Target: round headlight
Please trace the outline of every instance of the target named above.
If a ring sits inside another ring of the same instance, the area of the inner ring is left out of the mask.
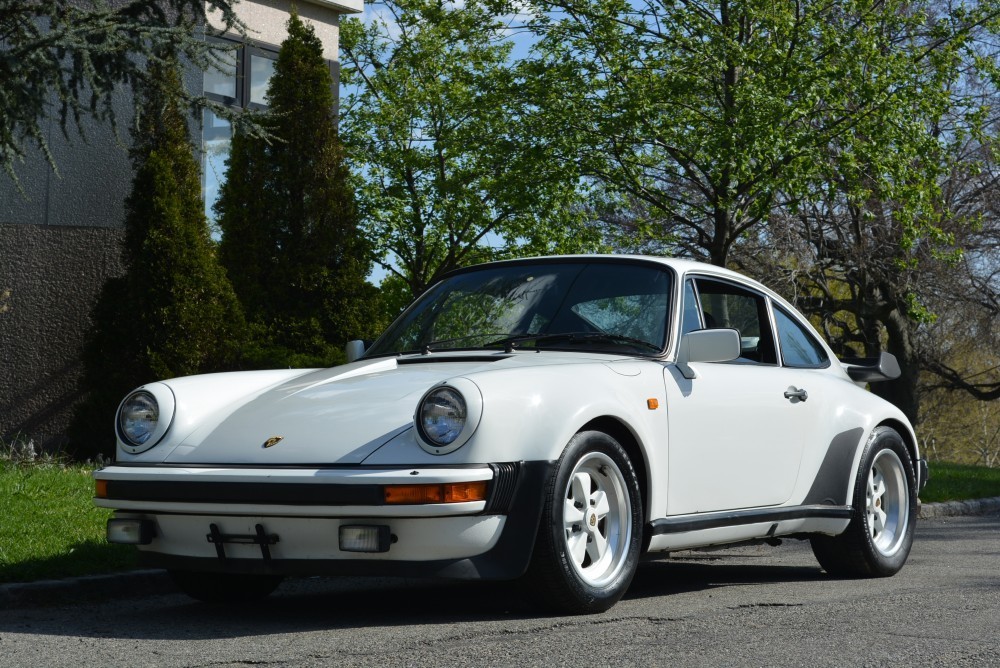
[[[446,446],[454,442],[462,432],[466,424],[468,415],[466,403],[462,395],[457,391],[448,387],[442,387],[429,392],[424,398],[419,409],[419,424],[422,435],[432,444],[440,446]]]
[[[157,429],[160,417],[158,403],[151,393],[144,391],[138,391],[129,396],[123,403],[119,412],[119,426],[121,434],[125,440],[134,446],[140,446],[146,443]]]

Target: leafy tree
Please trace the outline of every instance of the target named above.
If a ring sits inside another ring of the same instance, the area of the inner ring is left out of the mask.
[[[94,324],[83,353],[85,399],[78,408],[70,433],[71,445],[78,455],[111,454],[114,441],[108,425],[118,403],[130,389],[153,380],[233,368],[236,364],[243,333],[243,315],[230,284],[217,260],[200,196],[200,170],[191,144],[177,61],[169,58],[157,58],[151,65],[149,87],[142,87],[132,154],[136,174],[126,204],[124,257],[127,273],[106,283],[94,309]]]
[[[665,3],[658,0],[539,0],[540,12],[533,24],[540,37],[536,72],[554,92],[548,99],[554,120],[550,134],[577,138],[580,148],[565,155],[604,187],[606,209],[632,211],[629,232],[656,238],[664,250],[726,265],[734,246],[767,220],[777,204],[793,207],[821,193],[829,175],[827,158],[835,152],[842,164],[864,165],[882,186],[892,185],[897,217],[908,238],[921,234],[910,229],[934,222],[925,215],[935,184],[933,163],[917,159],[932,142],[924,124],[948,106],[947,84],[962,61],[955,56],[967,41],[970,27],[994,20],[996,9],[990,1],[937,19],[927,11],[930,2],[859,0],[854,2],[743,0],[697,0]]]
[[[136,87],[148,82],[153,69],[146,64],[157,61],[164,52],[176,52],[195,66],[205,70],[217,63],[219,45],[204,40],[204,32],[216,32],[206,26],[206,11],[216,12],[221,32],[243,29],[228,0],[127,0],[110,4],[100,0],[74,2],[67,0],[0,0],[0,166],[16,184],[16,164],[24,158],[26,147],[34,145],[56,166],[47,144],[45,119],[57,113],[65,135],[73,125],[83,131],[82,118],[91,116],[114,123],[113,93],[123,86]],[[182,90],[181,97],[200,106],[208,101]],[[217,108],[218,113],[246,125],[225,108]]]
[[[455,3],[438,0],[389,0],[377,3],[384,12],[366,25],[354,18],[341,23],[342,78],[349,91],[344,104],[342,131],[353,163],[362,180],[358,190],[362,217],[382,268],[405,281],[411,295],[417,295],[446,272],[469,263],[515,255],[593,249],[597,238],[582,227],[583,212],[578,205],[578,177],[572,165],[556,162],[551,142],[542,142],[538,132],[540,99],[549,94],[543,82],[525,79],[525,72],[511,60],[512,43],[507,37],[507,24],[482,0]]]
[[[369,245],[357,229],[357,214],[334,118],[334,93],[330,72],[314,30],[293,11],[268,89],[269,110],[257,120],[275,140],[269,142],[242,132],[234,135],[226,177],[216,209],[221,232],[220,257],[229,274],[253,330],[256,345],[246,352],[250,366],[296,365],[328,365],[342,358],[341,348],[348,339],[365,337],[377,330],[377,290],[365,281],[371,265]]]
[[[899,406],[914,422],[918,420],[923,370],[932,370],[951,387],[985,400],[997,386],[987,367],[960,365],[976,381],[966,382],[952,365],[971,340],[988,352],[998,316],[996,264],[999,249],[993,201],[999,185],[991,136],[997,118],[993,37],[997,29],[995,7],[983,2],[973,13],[953,12],[946,20],[966,26],[960,36],[936,27],[943,18],[924,13],[925,30],[915,30],[909,23],[901,33],[886,32],[887,45],[924,72],[928,83],[920,93],[931,101],[899,113],[874,115],[855,124],[851,141],[831,145],[817,158],[826,177],[809,201],[773,214],[768,230],[761,232],[761,244],[784,255],[777,261],[803,309],[813,314],[842,353],[875,355],[884,348],[898,357],[903,374],[899,381],[874,385],[871,389]],[[885,146],[865,142],[880,131],[875,124],[901,124],[912,136]],[[759,248],[744,255],[753,267],[775,256]],[[889,151],[899,152],[899,158],[886,160]]]

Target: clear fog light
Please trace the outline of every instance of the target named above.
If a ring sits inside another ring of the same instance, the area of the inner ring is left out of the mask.
[[[351,525],[339,527],[339,545],[341,551],[379,553],[388,551],[392,541],[389,527],[382,525]]]
[[[110,519],[107,523],[107,541],[111,543],[141,545],[149,545],[156,534],[155,525],[151,520],[135,519]]]

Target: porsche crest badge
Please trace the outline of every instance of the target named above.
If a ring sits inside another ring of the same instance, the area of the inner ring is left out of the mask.
[[[272,447],[278,443],[283,440],[283,436],[275,436],[266,440],[263,445],[264,449]]]

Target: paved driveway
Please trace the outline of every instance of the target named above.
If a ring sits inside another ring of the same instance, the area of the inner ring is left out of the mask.
[[[643,564],[627,597],[608,613],[587,617],[549,617],[525,604],[513,586],[504,584],[446,584],[417,581],[362,579],[318,579],[289,581],[270,600],[237,610],[213,608],[174,594],[62,606],[0,611],[0,667],[13,666],[287,666],[524,665],[567,666],[627,665],[1000,666],[1000,515],[921,520],[910,561],[897,577],[875,580],[831,580],[817,568],[807,544],[789,540],[777,548],[759,546],[709,553],[684,553],[680,558]]]

